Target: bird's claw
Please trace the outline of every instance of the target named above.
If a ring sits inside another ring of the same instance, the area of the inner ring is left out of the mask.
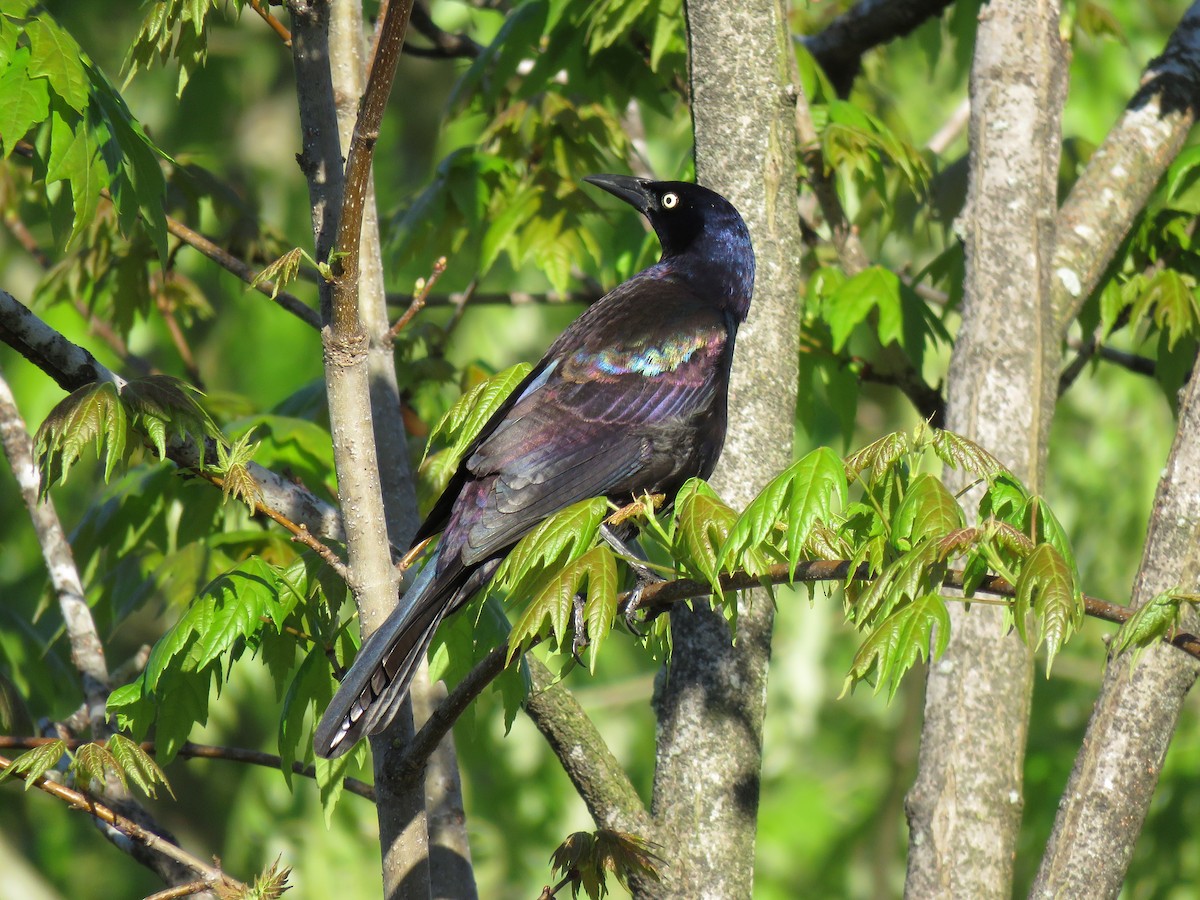
[[[646,583],[639,580],[638,584],[630,594],[624,609],[624,620],[627,628],[636,638],[644,638],[646,633],[639,627],[637,615]]]
[[[572,601],[573,611],[572,615],[573,631],[571,650],[572,657],[581,667],[585,666],[581,656],[582,651],[588,647],[590,642],[587,632],[586,622],[584,614],[584,603],[585,599],[583,594],[577,592]]]
[[[640,626],[645,620],[638,618],[645,590],[648,585],[662,582],[666,580],[648,566],[629,562],[636,574],[636,585],[630,593],[624,609],[624,618],[627,629],[636,637],[641,638],[645,637],[645,633]]]

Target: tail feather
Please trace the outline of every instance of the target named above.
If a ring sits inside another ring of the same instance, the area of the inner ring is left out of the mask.
[[[315,730],[314,743],[317,756],[334,759],[351,749],[360,738],[380,730],[392,720],[406,696],[415,673],[448,609],[447,595],[455,590],[455,579],[436,575],[437,556],[429,560],[418,578],[383,624],[366,640]]]

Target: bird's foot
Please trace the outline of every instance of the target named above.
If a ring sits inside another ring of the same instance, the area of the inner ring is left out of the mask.
[[[646,587],[652,584],[661,583],[667,580],[653,570],[646,566],[630,563],[636,573],[637,581],[626,602],[624,610],[624,618],[627,629],[634,635],[639,638],[645,637],[645,633],[640,626],[644,624],[644,620],[638,617]]]
[[[644,638],[646,633],[641,629],[637,615],[640,606],[645,584],[639,580],[638,584],[630,594],[624,609],[624,620],[627,628],[636,638]]]
[[[573,610],[572,614],[573,634],[571,652],[574,659],[581,667],[585,666],[581,657],[582,651],[589,646],[590,642],[588,635],[584,610],[585,598],[582,593],[575,593],[572,602]]]

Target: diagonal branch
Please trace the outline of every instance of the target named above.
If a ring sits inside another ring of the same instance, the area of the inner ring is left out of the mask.
[[[4,290],[0,288],[0,339],[14,348],[53,379],[66,391],[72,391],[89,384],[104,381],[122,387],[126,381],[96,360],[89,351],[72,342],[52,328]],[[338,511],[305,488],[256,463],[250,463],[247,467],[261,491],[263,505],[279,512],[293,522],[303,524],[314,534],[335,539],[341,539],[342,525]],[[183,468],[194,469],[200,467],[200,447],[172,436],[167,445],[167,457]],[[212,450],[205,450],[205,458],[213,458]]]
[[[320,329],[321,323],[318,313],[289,292],[278,289],[272,281],[256,280],[258,273],[252,267],[192,228],[171,217],[166,217],[167,230],[177,238],[198,251],[270,299],[283,309],[315,329]]]
[[[1177,726],[1185,700],[1200,671],[1196,661],[1152,646],[1132,665],[1127,657],[1119,657],[1109,666],[1061,804],[1051,836],[1030,896],[1037,898],[1072,896],[1115,896],[1121,889],[1137,838],[1154,794],[1166,751]],[[1180,586],[1194,591],[1200,583],[1200,372],[1193,373],[1180,404],[1178,429],[1159,483],[1133,598],[1134,609],[1146,604],[1163,591]]]
[[[861,68],[861,56],[872,48],[908,34],[929,19],[940,15],[952,0],[861,0],[816,35],[798,38],[823,68],[841,97],[847,96]]]
[[[105,709],[109,692],[109,674],[102,643],[91,614],[69,543],[52,501],[40,495],[40,473],[34,458],[34,447],[7,381],[0,371],[0,439],[29,514],[57,597],[71,649],[72,662],[82,678],[89,723],[94,737],[100,738],[105,730]]]
[[[281,756],[244,748],[199,744],[188,741],[176,750],[177,757],[186,758],[227,760],[279,770],[282,764]],[[83,745],[90,742],[77,739],[30,737],[0,735],[0,749],[30,750],[60,740],[73,752]],[[343,783],[347,791],[374,802],[375,794],[372,786],[355,778],[346,778]],[[315,779],[316,774],[314,765],[293,761],[291,768],[293,773],[309,779]],[[152,741],[145,741],[137,745],[145,752],[152,755],[156,754],[156,744]]]
[[[532,683],[523,707],[556,755],[598,827],[636,834],[648,840],[654,841],[654,824],[637,792],[620,763],[611,752],[599,730],[569,690],[559,682],[540,660],[532,656],[526,656]]]
[[[221,871],[107,806],[100,803],[85,793],[71,789],[42,775],[31,781],[32,785],[66,803],[72,808],[83,811],[133,841],[199,874],[210,887],[236,892],[235,896],[249,896],[249,888]],[[0,755],[0,771],[12,767],[12,761]],[[13,775],[27,781],[27,773],[14,771]]]
[[[1180,151],[1196,119],[1200,82],[1200,2],[1193,2],[1170,37],[1162,55],[1151,61],[1141,78],[1141,86],[1077,180],[1058,214],[1051,300],[1056,328],[1064,335],[1097,285],[1159,180]]]

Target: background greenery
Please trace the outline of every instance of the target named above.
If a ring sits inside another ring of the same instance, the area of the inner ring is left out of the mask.
[[[549,53],[516,91],[469,60],[403,59],[377,157],[376,182],[388,246],[388,288],[403,294],[445,253],[450,263],[437,291],[461,291],[480,276],[479,293],[593,291],[631,273],[655,251],[628,216],[576,189],[579,175],[620,168],[627,155],[615,119],[634,96],[644,112],[646,158],[661,177],[690,177],[690,124],[672,80],[686,79],[679,3],[605,0],[594,3],[512,4],[551,12]],[[904,882],[904,796],[915,770],[922,687],[918,672],[906,679],[892,705],[865,691],[837,698],[859,641],[827,595],[781,590],[767,720],[756,896],[895,896]],[[177,69],[152,66],[122,90],[132,112],[179,166],[196,163],[232,187],[243,209],[205,199],[191,222],[263,265],[290,246],[310,246],[307,193],[293,158],[300,145],[289,53],[256,16],[212,13],[208,59],[176,100]],[[210,489],[148,463],[101,490],[99,470],[87,459],[53,495],[68,530],[78,529],[77,553],[113,666],[161,635],[209,579],[252,551],[287,560],[295,551]],[[964,134],[938,155],[922,149],[963,98],[977,4],[966,2],[906,38],[869,53],[849,102],[876,117],[901,150],[874,153],[827,144],[846,203],[874,259],[901,273],[918,273],[954,244],[951,222],[962,201]],[[1150,379],[1102,363],[1089,365],[1058,407],[1046,494],[1071,536],[1086,592],[1119,601],[1128,596],[1155,485],[1173,431],[1170,392]],[[188,846],[218,855],[229,872],[256,872],[281,855],[301,896],[370,896],[379,880],[374,811],[360,798],[344,796],[327,825],[314,783],[228,762],[176,760],[167,768],[177,799],[160,798],[151,808]],[[533,897],[549,879],[548,854],[569,831],[590,828],[590,818],[540,737],[521,716],[506,737],[499,696],[488,692],[457,732],[474,858],[482,897]],[[272,410],[327,425],[311,386],[322,377],[319,336],[185,247],[174,256],[174,269],[189,287],[178,308],[211,409],[229,432]],[[1115,0],[1103,6],[1076,3],[1070,97],[1063,120],[1069,158],[1082,161],[1114,121],[1180,14],[1176,3]],[[0,663],[39,715],[64,716],[75,703],[69,663],[38,550],[11,478],[0,479]],[[491,371],[537,356],[580,305],[472,303],[438,357],[451,308],[430,307],[411,331],[410,401],[420,419],[431,423],[457,394],[465,366]],[[52,896],[133,896],[156,890],[155,879],[110,848],[83,818],[7,783],[0,788],[0,866],[33,865]],[[1089,623],[1035,690],[1018,892],[1031,880],[1102,673],[1108,626]],[[881,357],[878,337],[862,327],[835,353],[819,316],[826,289],[814,278],[805,301],[810,332],[797,427],[800,448],[829,444],[841,452],[920,418],[898,391],[875,384],[857,390],[856,360]],[[1125,890],[1129,897],[1193,896],[1200,887],[1200,861],[1179,849],[1200,802],[1200,729],[1193,715],[1177,733]],[[567,678],[645,797],[653,774],[653,720],[648,704],[656,663],[617,632],[596,675]],[[266,665],[238,664],[195,741],[277,750],[278,695]],[[94,336],[28,252],[0,232],[4,287],[119,372],[129,364]],[[115,83],[144,12],[136,2],[44,5]],[[189,378],[162,317],[150,309],[127,314],[129,350],[166,372]],[[32,429],[62,397],[60,389],[2,344],[0,364]],[[57,259],[63,245],[27,193],[29,178],[15,162],[0,169],[5,204]],[[504,14],[453,0],[437,0],[431,9],[440,26],[487,44],[506,23]],[[309,432],[286,433],[263,430],[264,452],[282,464],[328,473],[329,453]],[[848,3],[794,4],[793,30],[812,34]],[[1142,353],[1158,353],[1160,332],[1143,324],[1120,331],[1115,343]],[[543,88],[564,66],[579,97],[563,110]],[[935,384],[949,349],[933,341],[922,365]],[[190,546],[191,530],[212,524],[225,539]],[[819,248],[801,262],[807,275],[834,264]],[[654,43],[658,57],[633,51],[631,32]],[[501,224],[534,191],[526,220]],[[95,307],[102,318],[121,318],[100,292]],[[561,159],[531,160],[524,151],[533,143]],[[104,502],[113,503],[113,522],[96,518]],[[517,64],[501,47],[496,65]],[[291,286],[311,300],[312,286]]]

